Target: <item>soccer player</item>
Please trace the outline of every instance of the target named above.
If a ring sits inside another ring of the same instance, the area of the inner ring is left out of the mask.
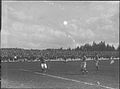
[[[63,57],[64,63],[67,63],[67,59],[64,55]]]
[[[110,64],[113,64],[114,62],[113,56],[111,56],[110,60]]]
[[[82,56],[81,69],[81,70],[83,74],[88,72],[86,68],[87,66],[86,60],[87,58],[84,53]]]
[[[95,58],[94,59],[96,67],[97,72],[99,69],[99,57],[97,53],[95,53]]]
[[[17,61],[17,56],[14,56],[14,61]]]
[[[46,72],[47,66],[45,59],[42,57],[40,57],[41,64],[42,72]]]

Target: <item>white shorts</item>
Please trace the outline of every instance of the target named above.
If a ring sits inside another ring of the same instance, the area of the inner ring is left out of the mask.
[[[111,60],[110,64],[113,64],[114,62],[114,60]]]
[[[43,69],[47,69],[47,64],[45,63],[41,63],[42,70]]]
[[[95,64],[96,64],[97,67],[99,64],[99,62],[97,60]]]

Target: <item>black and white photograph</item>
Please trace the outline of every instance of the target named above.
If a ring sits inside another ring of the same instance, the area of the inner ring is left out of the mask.
[[[15,0],[3,0],[1,3],[1,48],[0,47],[1,71],[0,73],[1,77],[1,89],[9,88],[10,89],[71,89],[119,89],[119,53],[120,49],[119,38],[119,7],[120,1],[57,1],[49,1],[45,0],[37,1],[32,0],[28,1],[20,0],[21,1]]]

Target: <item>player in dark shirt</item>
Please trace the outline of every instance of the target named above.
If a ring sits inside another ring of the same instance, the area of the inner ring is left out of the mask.
[[[66,62],[67,64],[67,60],[66,56],[61,57],[63,58],[65,64]]]
[[[40,57],[41,66],[42,70],[42,72],[46,72],[47,66],[45,59],[42,57]]]
[[[84,53],[82,56],[81,69],[81,70],[83,74],[88,72],[86,68],[87,66],[86,60],[87,58]]]
[[[99,57],[97,53],[96,52],[94,59],[96,67],[97,72],[99,69]]]

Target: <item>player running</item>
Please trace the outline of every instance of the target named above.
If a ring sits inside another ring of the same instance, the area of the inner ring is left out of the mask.
[[[99,57],[97,53],[96,52],[94,60],[95,62],[97,72],[99,69]]]
[[[42,72],[46,72],[47,67],[46,60],[42,57],[40,57],[41,64]]]
[[[87,73],[88,72],[86,68],[87,66],[86,60],[87,58],[84,53],[82,56],[81,68],[82,74]]]

